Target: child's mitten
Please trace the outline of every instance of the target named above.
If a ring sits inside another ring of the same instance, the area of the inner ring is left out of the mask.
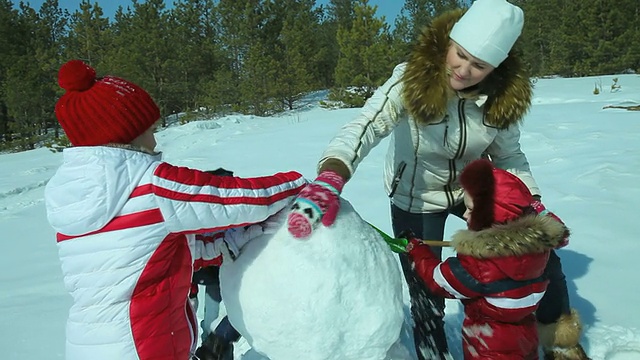
[[[234,260],[238,257],[243,246],[251,240],[256,238],[264,234],[263,226],[259,225],[252,225],[247,227],[230,229],[225,232],[223,239],[216,241],[217,250],[223,255],[223,258],[227,259],[227,253],[232,260]]]
[[[339,197],[345,182],[343,178],[335,172],[327,170],[320,173],[316,179],[308,185],[299,193],[292,206],[291,211],[288,216],[288,229],[291,235],[297,238],[305,238],[311,235],[312,231],[320,222],[325,226],[329,226],[333,224],[336,218],[340,208],[340,199]]]
[[[549,216],[564,225],[566,230],[561,243],[556,248],[561,248],[567,246],[569,242],[570,231],[566,226],[564,222],[555,214],[547,209],[539,200],[535,200],[531,203],[531,207],[535,210],[538,215],[545,216]]]

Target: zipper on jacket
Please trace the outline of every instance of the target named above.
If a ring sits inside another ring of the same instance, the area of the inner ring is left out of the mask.
[[[458,105],[458,112],[460,132],[459,146],[457,150],[454,158],[461,159],[466,149],[467,141],[466,115],[464,109],[465,104],[466,100],[464,99],[460,99]]]
[[[402,161],[399,164],[392,181],[390,195],[389,193],[389,198],[393,198],[394,195],[401,179],[403,173],[406,167],[406,162]]]
[[[455,160],[463,157],[467,143],[467,137],[466,116],[464,111],[465,99],[460,99],[458,103],[458,113],[460,133],[459,145],[454,158],[449,160],[449,178],[447,184],[444,189],[445,194],[447,198],[447,208],[452,208],[455,204],[455,198],[453,194],[453,190],[451,185],[457,179]],[[445,135],[447,130],[445,127]]]
[[[443,139],[443,145],[444,147],[448,147],[449,145],[448,136],[449,122],[450,118],[449,115],[445,115],[444,121],[445,123],[445,129]]]
[[[447,183],[444,187],[444,191],[447,199],[447,209],[449,209],[453,207],[455,200],[450,184],[454,181],[455,177],[455,161],[453,160],[449,160],[449,178]]]
[[[443,146],[448,147],[448,130],[449,126],[448,122],[447,122],[444,133],[443,142]]]

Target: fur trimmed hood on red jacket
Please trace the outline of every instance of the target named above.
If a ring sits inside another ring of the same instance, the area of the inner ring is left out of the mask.
[[[449,35],[453,26],[464,13],[464,10],[456,10],[444,14],[434,19],[432,23],[424,29],[407,63],[407,67],[403,77],[404,86],[403,91],[404,102],[411,115],[420,123],[429,124],[445,114],[447,101],[452,93],[449,83],[449,76],[447,72],[446,57],[450,42]],[[512,50],[507,58],[479,84],[478,91],[488,97],[485,107],[485,120],[487,124],[500,128],[505,128],[522,120],[530,108],[533,89],[527,73],[518,56],[517,51]]]
[[[479,259],[491,259],[519,257],[535,254],[542,254],[557,247],[562,241],[566,229],[564,225],[549,216],[527,215],[512,221],[479,231],[461,230],[454,234],[451,245],[459,255],[468,256]],[[520,275],[528,272],[526,262],[510,261],[506,259],[505,266],[500,269],[511,278],[517,279]]]

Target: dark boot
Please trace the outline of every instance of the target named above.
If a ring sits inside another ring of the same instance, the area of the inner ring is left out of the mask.
[[[234,360],[233,351],[233,343],[227,341],[213,333],[211,333],[204,341],[200,347],[196,350],[195,354],[198,359],[203,360]]]
[[[559,348],[545,349],[544,356],[544,360],[573,360],[577,359],[584,360],[590,360],[586,354],[584,350],[580,344],[577,344],[568,348]]]
[[[413,331],[416,355],[418,360],[445,360],[450,358],[444,325],[444,298],[437,297],[432,295],[427,288],[424,282],[415,272],[411,263],[405,254],[400,254],[400,260],[411,298],[411,311],[414,324]]]
[[[570,314],[565,314],[561,315],[557,322],[549,324],[538,324],[538,331],[540,344],[543,348],[545,360],[590,360],[579,342],[582,330],[582,325],[578,314],[576,310],[572,309]]]
[[[450,358],[444,326],[444,322],[443,317],[444,313],[443,304],[439,304],[440,302],[444,303],[443,299],[436,299],[427,294],[423,294],[411,298],[412,308],[411,307],[414,323],[414,341],[418,360],[444,360]]]

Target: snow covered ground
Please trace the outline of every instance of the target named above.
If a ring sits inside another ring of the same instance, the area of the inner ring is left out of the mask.
[[[559,251],[567,275],[572,303],[581,313],[586,328],[583,344],[593,360],[625,360],[640,359],[640,293],[637,289],[640,247],[637,205],[640,201],[640,112],[621,109],[602,109],[608,105],[636,105],[640,103],[640,75],[619,75],[621,89],[613,93],[608,90],[614,76],[567,79],[541,79],[536,83],[534,105],[523,126],[522,144],[542,191],[544,203],[567,223],[573,234],[569,247]],[[47,223],[43,200],[44,186],[61,162],[61,156],[45,148],[21,153],[0,155],[0,231],[3,249],[0,264],[0,356],[6,360],[45,359],[63,359],[66,315],[71,299],[64,289],[58,260],[54,233]],[[324,93],[317,93],[299,110],[267,118],[237,115],[172,127],[159,132],[157,138],[166,160],[175,164],[204,169],[229,168],[240,176],[257,176],[285,170],[298,170],[310,179],[314,177],[316,163],[327,143],[343,124],[355,116],[360,109],[326,110],[317,105]],[[390,233],[389,204],[382,187],[382,166],[387,144],[384,140],[361,165],[353,179],[346,186],[343,195],[366,221]],[[454,357],[461,358],[459,330],[462,319],[460,305],[454,301],[447,301],[447,330]],[[235,358],[244,360],[264,359],[242,342]],[[447,235],[465,226],[461,220],[451,219],[447,226]],[[593,90],[596,83],[603,83],[603,93],[594,96]],[[410,344],[411,339],[404,333],[403,343]],[[405,307],[409,303],[405,288]]]

